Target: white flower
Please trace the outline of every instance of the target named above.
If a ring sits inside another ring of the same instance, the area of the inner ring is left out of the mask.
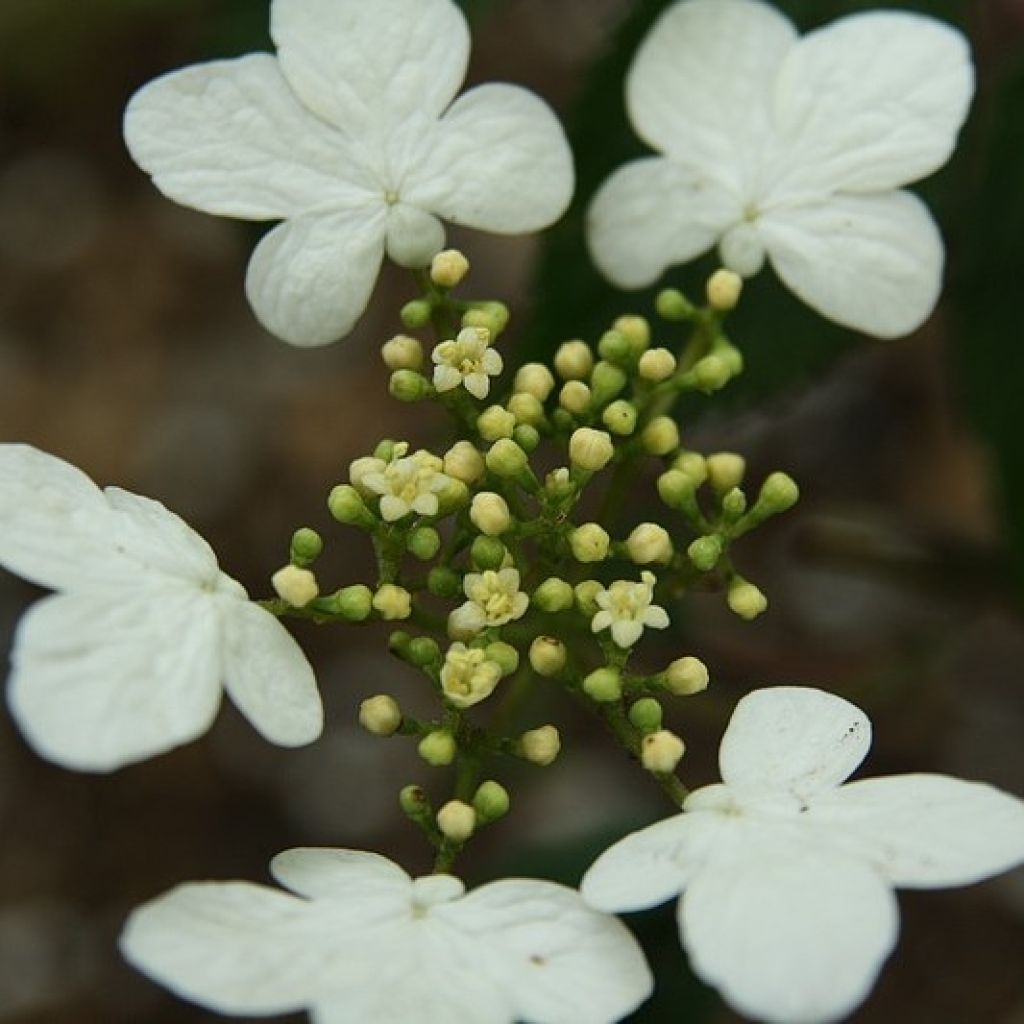
[[[379,513],[386,522],[394,522],[414,513],[425,516],[437,516],[439,509],[438,494],[446,489],[453,481],[441,471],[443,464],[441,459],[426,450],[420,450],[409,456],[404,456],[407,446],[398,444],[396,451],[398,457],[389,462],[378,459],[358,460],[364,464],[360,468],[358,486],[368,492],[380,496]]]
[[[939,775],[911,774],[863,780],[841,785],[862,761],[870,746],[870,722],[860,710],[840,698],[812,688],[782,687],[755,691],[739,702],[721,744],[719,762],[724,782],[694,791],[684,803],[684,813],[629,836],[605,852],[585,875],[582,891],[588,903],[615,912],[652,907],[683,892],[677,913],[681,936],[695,972],[745,1015],[780,1024],[818,1024],[843,1018],[867,996],[898,935],[898,914],[893,887],[930,888],[965,885],[995,875],[1024,861],[1024,802],[988,786]]]
[[[469,600],[452,611],[449,617],[449,633],[456,639],[468,639],[488,627],[501,626],[524,615],[529,605],[529,597],[520,590],[520,573],[514,568],[506,567],[496,571],[488,569],[482,573],[467,573],[464,579],[464,592]]]
[[[609,588],[597,591],[594,599],[600,610],[592,617],[591,628],[594,633],[610,628],[612,638],[616,645],[624,649],[631,647],[639,641],[645,628],[665,629],[669,624],[669,617],[663,608],[652,603],[656,577],[651,571],[644,571],[641,575],[641,583],[620,580],[612,583]]]
[[[452,103],[465,74],[470,44],[465,18],[450,0],[272,0],[270,30],[278,56],[260,53],[193,66],[159,78],[136,93],[126,110],[124,132],[131,155],[168,198],[212,214],[258,221],[285,221],[262,239],[249,264],[245,289],[258,318],[273,333],[296,345],[323,345],[347,334],[365,309],[385,252],[402,265],[424,268],[445,243],[439,218],[483,230],[512,234],[538,230],[556,221],[568,204],[573,188],[572,160],[564,134],[549,108],[528,90],[501,83],[477,86]]]
[[[67,463],[25,445],[0,444],[0,564],[39,585],[59,591],[37,603],[22,619],[15,636],[7,700],[24,734],[40,754],[69,768],[106,772],[194,740],[211,726],[225,689],[242,712],[267,739],[284,746],[307,744],[320,736],[323,713],[312,670],[297,644],[274,616],[249,600],[243,588],[219,569],[213,552],[202,538],[160,503],[113,487],[101,491],[88,477]]]
[[[455,642],[448,649],[440,673],[442,690],[447,700],[458,708],[466,708],[476,704],[491,695],[502,677],[501,667],[495,662],[488,659],[485,651],[478,648],[468,648],[462,642]]]
[[[974,77],[967,42],[959,32],[938,21],[907,12],[871,12],[846,17],[801,39],[785,16],[757,0],[683,0],[664,13],[639,50],[627,80],[626,103],[636,132],[661,155],[622,166],[601,189],[590,211],[589,240],[596,263],[615,284],[632,288],[652,284],[668,266],[692,260],[717,243],[725,266],[747,277],[759,271],[767,254],[780,278],[805,302],[834,321],[886,339],[911,332],[925,320],[935,305],[941,284],[944,246],[926,206],[900,187],[932,173],[949,159],[973,92]]]
[[[438,392],[444,392],[458,388],[461,384],[477,399],[482,400],[487,397],[490,389],[490,377],[499,375],[504,367],[500,353],[490,347],[490,331],[485,328],[468,327],[460,331],[456,339],[442,342],[433,349],[432,358],[434,363],[433,384]]]
[[[625,1017],[651,994],[652,978],[635,940],[618,920],[587,908],[575,891],[543,880],[509,879],[487,884],[467,894],[459,879],[443,874],[411,879],[398,865],[376,854],[346,850],[294,849],[276,856],[270,866],[275,879],[298,895],[243,882],[184,884],[133,912],[120,939],[123,953],[133,965],[178,994],[223,1014],[259,1016],[309,1010],[315,1024],[509,1024],[521,1020],[542,1024],[604,1024]]]

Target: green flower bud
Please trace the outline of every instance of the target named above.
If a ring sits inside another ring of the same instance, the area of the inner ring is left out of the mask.
[[[703,572],[710,572],[717,564],[723,553],[724,547],[721,538],[716,535],[707,535],[695,539],[687,548],[687,555],[694,567]]]
[[[545,413],[542,403],[532,394],[525,392],[517,392],[510,397],[507,408],[515,417],[517,424],[527,424],[535,427],[543,423],[545,419]]]
[[[406,589],[394,584],[386,583],[379,587],[372,599],[372,605],[384,621],[404,620],[411,615],[411,594]]]
[[[372,734],[383,737],[391,736],[398,730],[402,720],[402,714],[399,706],[393,697],[386,695],[378,695],[361,701],[359,712],[359,722],[362,727]]]
[[[391,653],[404,659],[407,659],[412,638],[409,633],[403,630],[395,630],[390,635],[388,639],[388,648]]]
[[[526,731],[521,735],[519,742],[520,755],[526,760],[538,766],[547,766],[555,761],[561,749],[560,735],[556,727],[552,725],[546,725],[535,729]]]
[[[615,330],[605,331],[598,344],[598,351],[602,359],[617,365],[627,365],[633,357],[633,348],[626,336]]]
[[[333,518],[342,523],[370,529],[376,525],[376,519],[367,507],[361,495],[352,485],[342,484],[334,487],[328,497],[328,509]]]
[[[417,747],[417,752],[423,760],[433,767],[441,767],[449,765],[453,762],[457,753],[457,744],[451,733],[445,730],[438,730],[427,734],[421,739]]]
[[[613,458],[615,449],[611,437],[607,432],[586,427],[580,427],[569,438],[569,454],[571,462],[575,467],[590,472],[597,472],[604,468]]]
[[[556,638],[549,636],[537,636],[532,643],[529,652],[530,665],[537,674],[546,677],[551,677],[556,675],[564,669],[567,662],[567,650],[564,644]]]
[[[697,452],[681,451],[673,463],[673,468],[685,473],[694,481],[695,487],[699,487],[707,480],[708,474],[705,458]]]
[[[335,596],[335,601],[340,614],[347,620],[353,622],[363,622],[371,615],[373,594],[369,587],[361,584],[356,584],[341,589]]]
[[[570,380],[562,388],[559,395],[559,402],[562,409],[575,416],[583,416],[588,412],[591,406],[592,398],[591,390],[587,384],[578,380]]]
[[[600,703],[609,703],[619,700],[622,695],[621,675],[618,670],[611,667],[605,667],[596,670],[587,675],[583,681],[583,691],[594,700]]]
[[[536,427],[526,424],[518,424],[513,431],[512,440],[521,448],[528,453],[532,453],[540,444],[541,436]]]
[[[577,584],[574,588],[574,594],[577,608],[584,615],[591,619],[600,609],[596,602],[596,595],[604,589],[601,583],[594,580],[586,580]]]
[[[490,331],[492,338],[500,334],[507,326],[510,318],[509,308],[500,302],[483,302],[464,312],[462,319],[462,326],[484,328]]]
[[[658,416],[651,420],[641,433],[641,442],[646,452],[658,456],[664,456],[669,454],[679,447],[680,440],[679,429],[674,420],[667,416]]]
[[[560,467],[546,474],[544,488],[547,495],[554,501],[561,501],[575,494],[576,488],[568,468]]]
[[[457,286],[469,272],[470,266],[468,259],[461,251],[454,249],[449,249],[436,254],[431,263],[429,272],[431,280],[440,287],[449,289]]]
[[[692,318],[695,310],[691,302],[677,289],[665,289],[658,294],[655,301],[655,307],[658,314],[662,319],[675,322],[681,322]]]
[[[423,367],[424,356],[422,343],[418,339],[405,335],[397,335],[382,345],[381,352],[382,358],[387,368],[393,371],[402,370],[418,371]]]
[[[639,356],[649,347],[651,335],[650,324],[645,318],[637,315],[625,315],[617,318],[613,325],[613,329],[626,337],[630,344],[634,356]]]
[[[426,792],[419,785],[407,785],[400,790],[399,799],[400,807],[407,816],[414,820],[421,820],[430,813],[430,804]]]
[[[516,372],[514,379],[514,391],[530,394],[541,402],[547,401],[555,386],[555,378],[549,369],[542,363],[533,362],[525,364]]]
[[[709,671],[703,662],[693,656],[685,656],[672,662],[662,676],[662,682],[666,689],[675,696],[689,696],[705,690],[709,683]]]
[[[720,312],[727,312],[735,308],[739,301],[743,286],[743,279],[735,272],[723,268],[715,271],[708,279],[706,285],[706,292],[708,303],[712,308]]]
[[[637,701],[629,708],[629,719],[633,726],[644,733],[654,732],[661,728],[663,717],[662,707],[656,699],[647,697]]]
[[[323,551],[323,540],[315,530],[303,526],[294,532],[290,544],[290,561],[301,568],[305,568],[313,564]]]
[[[727,593],[727,603],[730,609],[740,617],[748,621],[753,620],[766,610],[768,603],[766,596],[753,584],[736,576],[729,585]]]
[[[427,326],[431,322],[432,309],[431,304],[425,300],[413,300],[403,306],[400,313],[400,318],[405,328],[411,330],[420,329]]]
[[[399,442],[392,439],[382,439],[376,446],[373,452],[373,458],[389,462],[407,453],[409,446],[407,442]]]
[[[645,735],[641,742],[641,763],[645,769],[655,774],[666,774],[674,772],[685,751],[685,745],[680,737],[666,729]]]
[[[602,415],[602,421],[609,431],[620,436],[627,436],[633,432],[636,426],[638,416],[636,407],[631,403],[621,399],[613,402],[606,407]]]
[[[708,478],[714,490],[720,495],[724,494],[739,486],[742,482],[746,471],[746,463],[742,456],[729,452],[720,452],[708,456],[705,460],[705,464]]]
[[[788,474],[781,472],[774,472],[767,477],[762,486],[753,511],[764,516],[779,514],[787,511],[795,505],[799,499],[799,489],[796,483]]]
[[[563,380],[572,380],[583,381],[589,377],[594,367],[594,358],[591,349],[583,340],[571,340],[560,345],[554,357],[554,364],[556,371]]]
[[[504,438],[495,442],[485,455],[485,461],[488,469],[497,476],[504,478],[511,478],[519,476],[528,468],[529,463],[527,454],[511,439]]]
[[[487,536],[478,536],[474,541],[470,550],[470,557],[475,567],[482,571],[500,569],[505,561],[507,550],[504,544],[498,538]]]
[[[574,602],[574,594],[572,586],[563,579],[556,577],[550,577],[538,586],[532,596],[532,603],[543,612],[554,613],[570,609]]]
[[[433,389],[426,377],[414,370],[402,369],[393,372],[389,382],[389,393],[399,401],[408,402],[415,402],[424,399]]]
[[[669,508],[680,509],[688,505],[693,501],[696,489],[694,481],[689,475],[678,469],[670,469],[658,477],[657,484],[658,493],[662,500]]]
[[[443,489],[437,493],[439,504],[439,515],[446,515],[464,506],[469,498],[469,490],[465,483],[455,478],[450,478]]]
[[[740,488],[735,487],[723,495],[721,499],[721,506],[724,516],[728,519],[734,521],[743,515],[747,507],[747,501],[746,496]]]
[[[723,340],[721,340],[714,346],[713,353],[724,362],[729,371],[731,377],[735,377],[742,373],[744,368],[744,359],[741,352],[734,346]]]
[[[482,824],[487,824],[499,819],[509,812],[510,800],[507,790],[494,780],[487,780],[480,785],[474,794],[472,802],[478,821]]]
[[[693,373],[701,392],[710,393],[720,390],[729,382],[732,376],[728,363],[717,354],[710,354],[698,361],[693,368]]]
[[[569,537],[569,542],[572,553],[576,560],[582,563],[591,563],[603,561],[607,557],[610,545],[610,536],[601,526],[595,523],[586,523],[572,531]]]
[[[607,361],[601,361],[594,368],[591,375],[590,384],[594,404],[600,407],[617,397],[626,386],[628,379],[627,374],[620,368]]]
[[[408,646],[407,658],[416,667],[423,668],[439,665],[441,661],[441,654],[439,645],[433,638],[423,636],[412,639]]]
[[[437,555],[441,546],[441,537],[437,530],[428,526],[419,526],[410,532],[407,538],[406,545],[409,552],[416,558],[422,561],[429,561]]]
[[[496,641],[487,645],[485,649],[486,658],[499,666],[503,677],[511,675],[518,669],[520,658],[518,651],[508,643],[501,641]]]
[[[439,829],[444,837],[457,844],[463,843],[470,838],[476,826],[476,816],[474,808],[460,800],[450,800],[437,813],[436,822]]]
[[[638,373],[641,378],[656,383],[666,380],[675,374],[677,366],[677,360],[674,354],[667,348],[656,348],[645,351],[638,362]]]
[[[484,441],[494,442],[500,439],[511,437],[516,425],[515,415],[498,405],[492,405],[485,409],[476,420],[475,428],[477,432]]]
[[[462,579],[459,573],[447,566],[437,566],[430,571],[427,578],[427,585],[429,592],[437,596],[452,599],[462,594]]]

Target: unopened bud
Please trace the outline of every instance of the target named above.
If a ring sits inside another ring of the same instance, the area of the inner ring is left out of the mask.
[[[663,717],[662,707],[656,699],[647,697],[637,701],[629,708],[629,719],[633,726],[645,734],[661,729]]]
[[[668,348],[655,348],[644,352],[639,361],[638,372],[640,377],[651,382],[660,382],[669,378],[676,372],[677,360],[673,353]]]
[[[469,485],[474,483],[484,475],[486,469],[483,456],[473,443],[467,440],[463,440],[455,443],[445,454],[443,460],[443,470],[445,475]]]
[[[717,564],[723,553],[724,547],[721,539],[714,534],[696,538],[687,548],[687,556],[696,569],[702,572],[710,572]]]
[[[402,713],[396,700],[388,695],[378,695],[361,701],[359,712],[359,722],[362,727],[372,734],[383,737],[391,736],[396,732],[402,722]]]
[[[301,568],[308,568],[319,557],[323,550],[323,540],[315,530],[303,526],[294,532],[290,544],[290,558],[293,563]]]
[[[392,584],[383,584],[374,595],[372,603],[374,607],[385,621],[403,620],[409,617],[411,613],[411,594],[402,587]]]
[[[334,486],[328,498],[328,509],[333,518],[342,523],[370,528],[376,524],[376,520],[367,507],[362,497],[354,486],[346,484]]]
[[[617,365],[626,365],[633,357],[633,349],[627,337],[616,330],[605,331],[598,344],[598,351],[601,358]]]
[[[556,352],[554,359],[554,365],[557,372],[564,380],[587,380],[594,366],[594,359],[591,349],[583,340],[573,340],[562,343]]]
[[[541,437],[537,428],[529,424],[521,423],[514,428],[512,439],[522,449],[529,454],[536,450],[540,443]]]
[[[335,601],[342,617],[348,621],[355,622],[365,621],[371,615],[373,594],[369,587],[361,584],[356,584],[341,589],[335,596]]]
[[[423,367],[424,355],[422,343],[418,339],[405,335],[397,335],[382,345],[381,356],[387,368],[393,371],[404,370],[418,371]]]
[[[604,468],[611,460],[614,454],[614,446],[610,436],[607,432],[585,427],[577,429],[571,436],[569,442],[569,455],[573,465],[589,472],[595,472]]]
[[[533,764],[540,766],[547,766],[554,762],[560,752],[561,746],[560,735],[556,727],[552,725],[547,725],[524,732],[520,738],[519,745],[522,757]]]
[[[484,328],[488,330],[493,338],[506,329],[510,318],[510,313],[507,306],[500,302],[492,301],[478,304],[464,313],[462,319],[462,326]]]
[[[535,426],[543,423],[545,419],[544,409],[540,400],[528,392],[517,392],[510,397],[507,409],[515,417],[517,424],[523,424]]]
[[[454,760],[457,753],[457,745],[451,733],[445,730],[438,730],[427,734],[422,738],[417,747],[417,751],[421,758],[433,767],[443,767],[451,764]]]
[[[599,407],[606,404],[618,396],[627,384],[628,377],[624,370],[608,361],[600,361],[594,368],[591,374],[590,384],[594,404]]]
[[[514,391],[530,394],[541,402],[546,401],[555,387],[555,378],[549,369],[541,363],[525,363],[516,373],[514,379]]]
[[[497,476],[504,478],[511,478],[519,476],[527,469],[529,464],[527,455],[520,446],[510,439],[503,438],[494,442],[485,456],[485,462],[488,469]]]
[[[440,252],[434,256],[430,266],[430,276],[432,281],[441,288],[452,288],[458,285],[465,277],[469,271],[470,267],[469,261],[461,251],[453,249]]]
[[[470,557],[475,567],[480,570],[499,570],[503,565],[508,552],[504,544],[498,538],[485,535],[475,538],[470,550]]]
[[[407,550],[416,558],[422,561],[428,561],[437,555],[441,546],[441,537],[437,530],[429,526],[419,526],[410,532],[406,541]]]
[[[399,799],[400,807],[407,816],[414,820],[421,820],[430,813],[430,804],[426,792],[419,785],[407,785],[400,790]]]
[[[567,610],[573,606],[574,594],[572,586],[563,579],[556,577],[549,577],[537,587],[532,596],[532,603],[543,612],[554,613]]]
[[[743,281],[739,274],[727,269],[722,268],[714,272],[708,279],[706,285],[706,294],[709,305],[714,309],[721,312],[726,312],[735,308],[739,301],[743,287]]]
[[[400,369],[392,373],[389,384],[389,392],[394,398],[404,402],[414,402],[419,401],[426,397],[431,391],[431,385],[427,378],[415,370]]]
[[[641,763],[646,770],[656,774],[667,774],[674,771],[685,751],[685,745],[680,737],[668,730],[663,729],[645,736],[641,741]]]
[[[754,510],[765,515],[773,515],[782,513],[793,507],[799,499],[799,489],[796,483],[788,474],[781,472],[774,472],[766,478],[759,493]]]
[[[739,487],[735,487],[721,496],[721,507],[724,517],[729,521],[736,521],[745,513],[747,506],[747,499],[745,494]]]
[[[658,294],[655,301],[655,307],[659,316],[666,320],[680,322],[690,319],[695,311],[691,302],[679,291],[675,289],[665,289]]]
[[[492,442],[502,439],[511,438],[516,422],[514,415],[499,405],[492,405],[484,410],[476,420],[476,429],[481,438],[486,441]]]
[[[495,641],[487,645],[484,651],[487,659],[499,666],[502,677],[510,676],[518,669],[520,658],[518,651],[509,644],[503,641]]]
[[[576,416],[584,415],[590,408],[592,399],[591,391],[588,385],[578,380],[570,380],[562,388],[559,395],[559,403],[564,410]]]
[[[630,559],[636,564],[643,565],[657,562],[663,564],[670,562],[674,553],[671,539],[668,533],[662,526],[652,523],[643,523],[636,526],[625,542]]]
[[[689,696],[705,690],[709,683],[709,673],[705,664],[697,658],[690,656],[685,656],[672,662],[664,672],[663,677],[665,688],[675,696]]]
[[[636,426],[638,414],[635,406],[630,402],[623,400],[616,400],[607,406],[602,414],[602,421],[609,431],[620,436],[627,436],[633,432]]]
[[[294,608],[303,608],[315,599],[319,594],[319,588],[315,575],[309,570],[290,564],[276,571],[271,578],[272,586],[279,597]]]
[[[733,375],[728,362],[717,354],[711,354],[698,361],[693,368],[693,373],[699,387],[704,393],[711,393],[722,389],[731,379]]]
[[[716,492],[722,495],[742,484],[746,469],[746,463],[743,457],[735,453],[727,452],[719,452],[706,457],[705,463],[709,481]]]
[[[495,821],[507,814],[510,806],[510,799],[507,790],[494,780],[487,780],[478,787],[473,797],[473,807],[480,823],[485,824]]]
[[[695,487],[699,487],[707,480],[708,474],[704,457],[700,453],[689,451],[682,451],[673,462],[673,468],[685,473],[694,481]]]
[[[440,646],[432,637],[422,636],[410,639],[407,649],[407,658],[415,666],[421,668],[438,665],[441,660]]]
[[[605,589],[600,582],[593,580],[584,580],[574,586],[575,604],[581,613],[589,618],[593,617],[599,609],[596,600],[596,595]]]
[[[629,341],[634,355],[639,356],[649,347],[651,335],[650,326],[646,319],[637,315],[625,315],[616,319],[613,325],[613,329],[623,335]]]
[[[471,521],[482,534],[491,537],[496,537],[505,532],[510,528],[512,520],[508,505],[502,496],[494,492],[485,491],[475,494],[470,507],[469,516]]]
[[[664,503],[670,508],[679,509],[688,504],[692,501],[696,489],[693,479],[687,474],[677,469],[670,469],[658,477],[657,484],[658,493]]]
[[[473,807],[459,800],[451,800],[438,811],[436,821],[438,828],[445,837],[455,843],[464,843],[472,834],[476,825],[476,815]]]
[[[445,598],[454,598],[462,593],[462,578],[456,571],[447,566],[437,566],[428,573],[427,583],[428,589],[432,594]]]
[[[427,326],[431,320],[432,308],[429,302],[422,300],[413,300],[403,306],[400,313],[400,318],[403,324],[407,329],[414,330]]]
[[[569,537],[569,542],[572,553],[576,560],[583,563],[591,563],[603,561],[607,557],[610,544],[610,536],[598,523],[587,523],[573,530]]]
[[[679,447],[680,439],[679,430],[674,420],[667,416],[657,416],[645,428],[641,435],[641,441],[645,451],[652,455],[664,456],[669,454]]]
[[[749,582],[737,577],[730,584],[727,593],[727,603],[730,609],[741,618],[749,621],[754,619],[766,610],[768,603],[767,598],[759,588]]]
[[[567,650],[564,644],[555,637],[547,636],[539,636],[533,641],[529,650],[529,657],[530,665],[537,674],[546,677],[555,676],[563,670],[567,661]]]
[[[618,670],[610,667],[605,667],[596,670],[587,675],[583,681],[583,691],[598,703],[609,703],[619,700],[622,695],[621,675]]]

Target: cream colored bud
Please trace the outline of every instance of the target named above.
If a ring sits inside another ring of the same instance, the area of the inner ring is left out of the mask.
[[[739,301],[743,287],[743,279],[733,271],[723,268],[714,272],[708,279],[706,285],[706,293],[708,302],[711,307],[721,312],[726,312],[735,308]]]
[[[514,391],[527,393],[532,395],[541,402],[546,401],[555,387],[555,378],[549,369],[541,363],[525,363],[516,373],[514,379]]]
[[[453,445],[444,455],[443,464],[443,471],[445,475],[469,485],[474,483],[484,475],[486,468],[483,454],[477,448],[473,443],[467,440],[462,440]]]
[[[383,461],[375,457],[361,457],[350,463],[349,470],[349,479],[351,484],[363,498],[378,498],[379,494],[364,485],[363,480],[365,476],[372,473],[381,473],[383,468]]]
[[[589,410],[592,399],[591,390],[588,385],[578,380],[571,380],[564,385],[559,394],[559,402],[562,408],[574,415],[582,415]]]
[[[544,422],[545,416],[543,405],[537,397],[527,392],[517,392],[510,397],[507,409],[515,417],[517,424],[527,424],[533,426],[538,426]]]
[[[450,800],[438,812],[436,816],[436,823],[443,836],[455,843],[464,843],[472,834],[476,825],[476,814],[474,808],[465,802],[457,800]]]
[[[607,432],[587,427],[582,427],[573,432],[569,441],[569,453],[571,462],[578,468],[592,472],[600,471],[610,462],[614,454],[614,447],[611,436]]]
[[[656,774],[666,774],[674,771],[685,751],[685,745],[681,738],[669,730],[662,729],[644,736],[641,742],[641,763],[646,770]]]
[[[586,523],[572,531],[569,537],[569,543],[574,557],[581,563],[591,563],[603,561],[607,557],[610,544],[610,536],[598,523]]]
[[[649,322],[644,318],[636,315],[625,315],[616,319],[612,328],[627,339],[634,354],[639,355],[647,349],[650,343],[651,334]]]
[[[405,335],[397,335],[385,343],[381,349],[381,356],[386,366],[392,371],[403,370],[421,370],[424,360],[423,346],[418,339]]]
[[[531,666],[537,674],[546,677],[555,676],[564,669],[567,661],[567,650],[564,643],[556,638],[549,636],[539,636],[533,641],[529,650],[529,659]]]
[[[552,725],[546,725],[523,733],[520,739],[520,748],[522,756],[528,761],[539,766],[547,766],[554,762],[560,752],[561,744],[559,731]]]
[[[515,415],[498,405],[492,405],[481,413],[476,422],[476,430],[483,440],[492,442],[504,438],[511,438],[516,424]]]
[[[373,608],[377,610],[383,620],[390,621],[407,619],[411,613],[411,594],[402,587],[392,584],[383,584],[374,595],[372,602]]]
[[[653,455],[662,456],[669,454],[679,447],[680,439],[678,427],[674,420],[667,416],[658,416],[653,419],[642,432],[641,439],[645,451]]]
[[[511,525],[511,514],[506,501],[502,496],[494,492],[478,492],[474,497],[470,507],[469,516],[472,523],[485,535],[491,537],[496,537],[508,530]]]
[[[630,558],[635,564],[644,565],[657,562],[663,564],[670,562],[674,553],[671,539],[668,533],[662,526],[652,523],[642,523],[633,529],[626,542],[627,550]]]
[[[721,452],[708,456],[705,461],[708,478],[712,486],[718,494],[724,494],[739,486],[744,478],[746,467],[746,463],[743,457],[735,453]]]
[[[748,621],[753,620],[765,611],[768,605],[767,598],[761,590],[750,582],[737,578],[729,586],[726,597],[729,608],[740,617]]]
[[[596,600],[597,595],[605,590],[602,584],[595,580],[584,580],[574,586],[574,594],[577,607],[581,613],[592,619],[599,609]]]
[[[554,359],[554,365],[557,372],[564,380],[584,380],[589,377],[594,365],[594,358],[593,353],[589,346],[582,340],[572,340],[564,343],[557,350]]]
[[[272,586],[279,597],[293,607],[298,608],[303,608],[319,596],[319,588],[314,572],[289,564],[274,573],[271,579]]]
[[[640,377],[651,382],[659,382],[667,379],[675,373],[677,365],[677,360],[673,353],[667,348],[654,348],[643,353],[638,364],[638,372]]]
[[[359,716],[359,722],[362,727],[372,734],[384,737],[393,735],[398,729],[402,720],[402,715],[399,705],[393,697],[381,694],[364,700],[360,703]]]
[[[705,690],[709,684],[709,673],[705,664],[697,658],[690,656],[685,656],[674,661],[669,665],[664,674],[665,688],[675,696],[689,696]]]
[[[701,486],[707,479],[708,475],[705,457],[696,452],[685,451],[680,453],[678,457],[674,460],[673,467],[688,475],[697,487]]]
[[[465,255],[460,250],[450,249],[441,252],[434,256],[430,268],[430,276],[433,282],[440,287],[449,288],[457,286],[465,277],[469,271],[471,265]]]

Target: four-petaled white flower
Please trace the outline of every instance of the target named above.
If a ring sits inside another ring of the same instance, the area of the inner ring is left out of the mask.
[[[248,599],[243,587],[220,570],[213,552],[202,538],[160,503],[113,487],[102,491],[86,476],[68,463],[25,445],[0,444],[0,564],[31,581],[59,592],[38,602],[23,618],[15,635],[8,698],[15,719],[38,753],[69,768],[106,772],[194,740],[211,726],[225,689],[242,712],[266,738],[285,747],[306,744],[320,736],[322,708],[312,669],[293,638],[273,615]]]
[[[380,497],[379,508],[381,517],[387,522],[395,522],[413,513],[424,516],[437,516],[440,507],[438,495],[454,482],[442,472],[443,463],[440,458],[425,450],[419,450],[408,457],[404,454],[408,446],[397,445],[396,450],[397,457],[388,462],[380,459],[363,459],[358,476],[358,486]]]
[[[593,617],[591,627],[594,634],[609,628],[614,643],[623,649],[630,648],[638,642],[645,628],[664,629],[669,625],[670,619],[663,607],[652,604],[656,577],[651,571],[643,571],[640,583],[620,580],[597,592],[594,599],[600,609]]]
[[[834,321],[882,338],[906,335],[927,319],[939,296],[943,264],[943,244],[929,212],[915,196],[899,187],[933,173],[949,158],[973,94],[974,77],[967,42],[959,32],[933,19],[904,12],[871,12],[846,17],[801,39],[785,16],[758,0],[683,0],[663,14],[638,52],[627,80],[627,108],[638,135],[663,156],[641,159],[619,169],[600,190],[589,213],[589,241],[596,263],[615,284],[631,288],[652,284],[667,267],[693,259],[717,243],[725,266],[747,277],[759,271],[767,255],[780,278],[805,302]]]
[[[460,331],[456,339],[442,342],[433,349],[432,358],[434,363],[433,384],[438,392],[444,392],[458,388],[461,384],[477,399],[482,400],[487,397],[490,389],[490,377],[499,375],[503,368],[502,356],[490,346],[490,332],[485,328],[469,327]]]
[[[365,309],[385,253],[403,266],[424,267],[445,243],[440,218],[474,228],[508,234],[536,231],[556,221],[567,206],[573,189],[572,158],[563,131],[548,106],[527,90],[502,83],[477,86],[452,103],[465,75],[470,43],[465,18],[450,0],[272,0],[270,29],[278,55],[258,54],[197,65],[161,77],[135,94],[126,111],[124,130],[130,153],[163,193],[178,202],[212,214],[259,221],[284,221],[261,240],[249,264],[245,290],[259,320],[273,333],[295,345],[323,345],[347,334]]]
[[[491,695],[502,677],[501,667],[494,661],[489,659],[484,650],[477,648],[468,648],[462,642],[455,642],[448,649],[440,673],[441,688],[446,699],[456,707],[466,708],[476,704]]]
[[[447,874],[412,879],[392,861],[367,852],[299,848],[278,855],[270,865],[274,877],[298,896],[243,882],[184,884],[138,909],[128,918],[120,948],[133,965],[182,996],[222,1013],[260,1016],[308,1009],[315,1024],[452,1024],[510,1024],[520,1020],[543,1024],[609,1024],[627,1015],[650,995],[651,975],[636,941],[618,920],[588,908],[574,890],[546,881],[507,878],[466,893],[462,882]]]
[[[487,570],[482,573],[467,573],[463,585],[467,601],[449,614],[449,634],[456,638],[470,638],[487,627],[500,626],[523,616],[529,605],[529,597],[520,590],[520,574],[516,568],[508,567],[498,570]]]
[[[723,783],[700,788],[686,799],[684,813],[629,836],[606,851],[587,872],[581,890],[590,904],[607,911],[636,910],[655,906],[683,892],[677,913],[681,936],[695,972],[745,1015],[779,1024],[819,1024],[846,1016],[865,998],[898,936],[898,913],[893,887],[930,888],[965,885],[995,875],[1024,861],[1024,802],[989,786],[934,774],[911,774],[869,779],[841,785],[862,761],[870,746],[870,722],[858,708],[838,697],[810,688],[782,687],[754,691],[739,702],[721,744],[719,760]]]

